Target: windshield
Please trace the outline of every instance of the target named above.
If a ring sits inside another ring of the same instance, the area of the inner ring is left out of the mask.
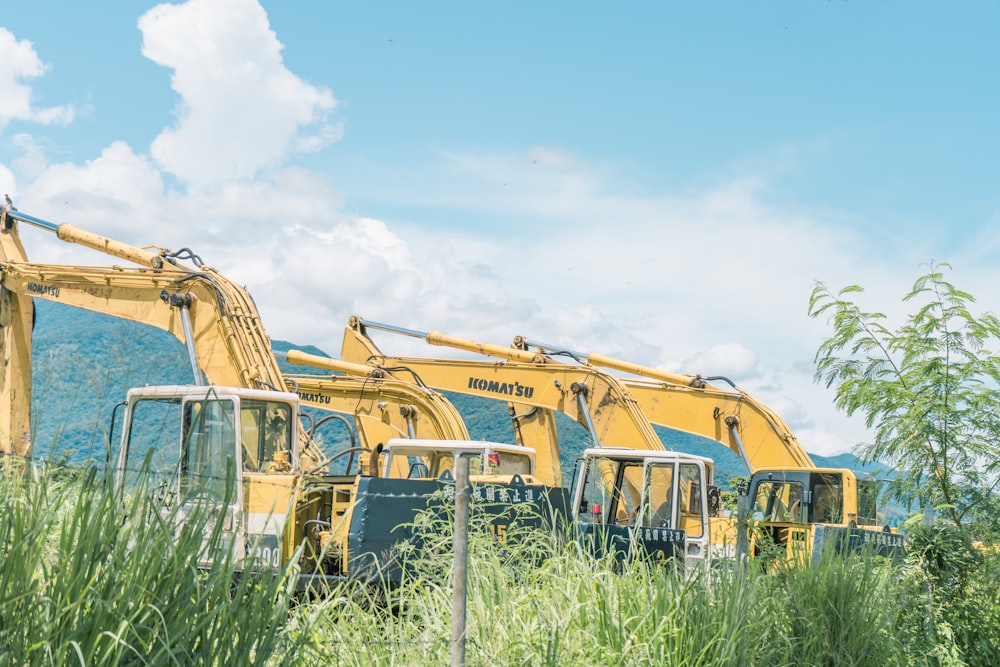
[[[802,522],[802,508],[803,486],[800,482],[766,481],[759,484],[754,498],[753,511],[755,518],[767,521],[790,522]]]
[[[225,498],[227,489],[232,493],[232,481],[236,472],[235,402],[230,399],[212,399],[184,401],[179,397],[137,399],[130,409],[131,419],[123,459],[120,463],[123,487],[128,492],[136,490],[144,464],[148,460],[149,487],[164,504],[171,505],[179,498],[181,502],[196,497],[208,497],[222,502]]]
[[[665,464],[651,464],[648,469],[647,486],[646,491],[647,503],[641,526],[653,528],[672,528],[674,524],[673,511],[673,481],[674,463]]]
[[[701,470],[697,464],[689,463],[681,463],[680,471],[679,506],[680,514],[680,528],[684,530],[689,537],[701,537],[704,533],[704,527],[701,481]]]
[[[227,482],[235,472],[236,439],[235,434],[235,403],[230,400],[187,401],[184,405],[183,438],[181,446],[181,462],[179,478],[179,489],[182,498],[205,495],[216,500],[221,500],[226,496]]]
[[[241,439],[244,470],[248,472],[265,472],[274,461],[275,453],[281,451],[291,451],[292,423],[290,406],[286,403],[255,400],[241,400]]]
[[[123,474],[122,481],[126,492],[134,491],[139,482],[144,462],[148,459],[149,486],[163,496],[163,502],[171,502],[177,492],[177,475],[180,450],[179,444],[180,440],[178,427],[180,423],[181,403],[179,398],[161,399],[141,399],[133,404],[131,412],[132,422],[124,452],[125,459],[120,462]]]
[[[810,517],[810,522],[839,524],[843,522],[843,485],[841,475],[837,474],[817,474],[812,477],[812,499]]]
[[[482,456],[478,456],[470,459],[470,475],[531,475],[531,460],[529,456],[521,453],[492,451]]]
[[[617,461],[600,457],[596,457],[588,463],[581,502],[578,513],[581,520],[591,523],[621,525],[631,525],[637,517],[640,503],[643,480],[643,462],[633,461]]]
[[[440,450],[393,447],[389,453],[390,458],[388,464],[392,470],[406,470],[408,478],[438,478],[447,471],[454,475],[454,451],[447,449]],[[532,471],[532,460],[528,454],[495,450],[469,456],[469,476],[498,475],[530,475]]]
[[[875,480],[859,480],[858,491],[858,510],[857,523],[860,525],[876,525],[878,521],[877,512],[877,500],[879,489],[879,483]]]

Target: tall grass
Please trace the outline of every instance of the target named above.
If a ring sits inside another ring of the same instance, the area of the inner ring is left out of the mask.
[[[176,528],[141,491],[122,501],[94,474],[36,466],[0,477],[0,664],[35,665],[440,665],[449,663],[451,624],[451,526],[448,516],[423,523],[420,547],[405,555],[404,580],[397,586],[346,584],[318,600],[297,600],[291,591],[291,571],[275,576],[238,576],[234,562],[223,555],[209,572],[195,567],[200,553],[220,546],[211,517],[196,515]],[[870,558],[826,559],[814,566],[772,572],[719,564],[709,570],[691,573],[643,561],[596,560],[586,555],[569,535],[512,530],[505,545],[494,542],[480,517],[470,534],[467,658],[469,665],[992,665],[1000,655],[998,559],[993,554],[972,560],[959,591],[918,552],[903,566]]]
[[[772,607],[770,632],[771,638],[761,652],[772,664],[799,664],[802,656],[808,656],[808,664],[829,666],[913,664],[909,659],[903,659],[903,648],[897,629],[899,590],[896,585],[897,571],[891,563],[867,556],[845,558],[828,552],[818,565],[790,569],[775,577],[763,577],[761,582],[767,591],[763,598]]]
[[[970,659],[974,653],[933,634],[911,632],[915,619],[925,618],[924,599],[900,565],[864,555],[847,558],[826,557],[817,565],[778,572],[720,564],[708,571],[689,573],[640,561],[619,564],[611,558],[596,561],[582,553],[573,541],[535,532],[499,549],[484,529],[471,533],[470,548],[467,655],[469,665],[877,665],[997,664],[987,659]],[[347,589],[315,606],[320,618],[310,630],[316,664],[373,665],[447,665],[450,653],[451,609],[449,526],[441,521],[437,538],[423,554],[411,554],[405,583],[395,590]],[[519,544],[529,551],[534,563],[542,550],[548,557],[535,567],[518,566]]]
[[[160,515],[147,493],[137,493],[123,501],[93,471],[79,472],[29,465],[20,473],[9,470],[0,478],[0,664],[37,665],[260,665],[280,663],[301,649],[283,630],[289,615],[290,582],[282,576],[237,577],[233,558],[223,555],[210,571],[198,570],[198,557],[208,549],[228,554],[219,542],[220,534],[207,514],[196,514],[176,529]]]

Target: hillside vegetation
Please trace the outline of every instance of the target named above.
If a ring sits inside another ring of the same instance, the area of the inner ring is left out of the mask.
[[[34,346],[33,411],[36,454],[78,463],[105,457],[112,408],[123,399],[128,388],[148,384],[190,383],[190,364],[182,344],[172,336],[156,328],[40,300],[36,301],[37,321],[33,337]],[[462,415],[472,438],[513,443],[513,431],[505,402],[444,392]],[[717,483],[725,487],[730,478],[746,474],[738,455],[710,439],[656,426],[655,430],[668,448],[714,459]],[[563,470],[569,475],[579,454],[592,444],[586,429],[560,413],[556,416]],[[812,455],[820,466],[863,468],[854,457],[848,454],[830,458]],[[313,346],[276,340],[272,345],[277,352],[294,348],[325,356],[333,356]],[[282,369],[310,373],[316,369],[292,366],[279,357]],[[345,433],[331,435],[333,443],[347,442]]]

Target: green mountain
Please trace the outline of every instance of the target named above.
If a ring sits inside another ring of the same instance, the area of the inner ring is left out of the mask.
[[[34,333],[33,404],[35,455],[81,463],[90,460],[105,460],[109,435],[115,443],[120,427],[111,428],[115,405],[124,399],[128,387],[150,384],[184,384],[192,379],[189,361],[183,345],[169,334],[152,327],[36,299],[37,316]],[[512,443],[514,435],[505,402],[444,392],[464,418],[472,438]],[[675,430],[654,427],[667,448],[714,459],[716,482],[725,488],[729,478],[745,475],[745,468],[737,454],[714,441]],[[565,481],[569,481],[576,460],[592,442],[585,428],[560,413],[556,418]],[[818,466],[864,468],[853,456],[847,454],[828,458],[813,455]],[[349,443],[350,435],[342,423],[332,425],[323,434],[328,447]],[[273,348],[280,353],[294,348],[329,357],[317,347],[273,340]],[[283,371],[314,373],[315,369],[291,365],[279,357]]]
[[[471,438],[502,442],[514,442],[514,432],[505,401],[472,396],[444,391],[444,395],[453,403],[465,422]],[[715,483],[726,489],[731,478],[746,476],[747,470],[738,454],[714,440],[674,429],[654,425],[654,429],[666,448],[713,459],[715,466]],[[585,449],[595,445],[584,427],[562,413],[556,413],[556,421],[564,479],[564,483],[568,483],[576,461]],[[870,469],[849,453],[828,457],[811,454],[817,466],[865,470]],[[302,347],[278,340],[272,342],[273,349],[281,353],[294,348],[322,356],[331,356],[315,347]],[[315,373],[315,369],[291,365],[279,357],[279,363],[285,372]]]
[[[124,399],[127,388],[147,384],[173,384],[190,382],[192,376],[184,347],[174,337],[156,328],[36,299],[36,318],[33,336],[32,414],[34,455],[80,463],[90,460],[103,460],[107,455],[107,444],[115,405]]]

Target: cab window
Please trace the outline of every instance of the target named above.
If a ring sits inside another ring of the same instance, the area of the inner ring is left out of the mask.
[[[783,522],[802,522],[802,511],[803,485],[799,482],[768,481],[759,483],[754,497],[753,512],[755,518],[759,520]]]
[[[181,446],[179,489],[182,498],[195,497],[206,497],[220,501],[224,500],[227,490],[227,481],[230,486],[235,475],[235,455],[236,449],[235,426],[235,407],[232,400],[201,400],[184,402],[183,421],[183,438]]]
[[[652,464],[647,467],[647,485],[645,493],[647,500],[646,508],[643,514],[642,527],[661,528],[667,528],[674,527],[673,506],[673,489],[674,464]]]
[[[528,455],[512,452],[493,452],[488,455],[488,474],[511,475],[528,475],[532,473],[531,464],[531,460]]]
[[[581,519],[590,523],[621,525],[630,525],[637,517],[642,491],[643,468],[640,462],[623,462],[597,458],[589,462],[586,473],[583,496],[578,514]]]
[[[701,495],[701,469],[698,465],[691,463],[681,463],[680,468],[679,506],[680,512],[680,527],[689,537],[699,537],[703,535],[705,529],[703,517],[703,507]]]
[[[843,485],[841,476],[837,474],[822,474],[814,476],[812,487],[811,522],[839,524],[843,522]]]
[[[876,525],[878,521],[877,512],[877,499],[879,488],[879,483],[874,480],[859,480],[858,487],[858,510],[857,523],[860,525]]]
[[[273,461],[276,451],[291,451],[291,409],[288,404],[270,401],[242,400],[240,410],[240,421],[243,462],[243,470],[250,472],[265,472]]]
[[[139,475],[148,461],[147,475],[149,487],[156,490],[166,504],[170,504],[177,493],[177,473],[179,465],[180,444],[178,436],[178,426],[181,422],[181,401],[177,398],[144,398],[136,401],[131,408],[131,423],[124,452],[124,458],[121,462],[124,488],[128,492],[135,491],[140,481]]]
[[[433,478],[438,478],[447,471],[454,477],[454,460],[452,453],[433,452],[429,454],[430,464],[430,476]],[[470,466],[470,474],[471,472],[471,464]]]

